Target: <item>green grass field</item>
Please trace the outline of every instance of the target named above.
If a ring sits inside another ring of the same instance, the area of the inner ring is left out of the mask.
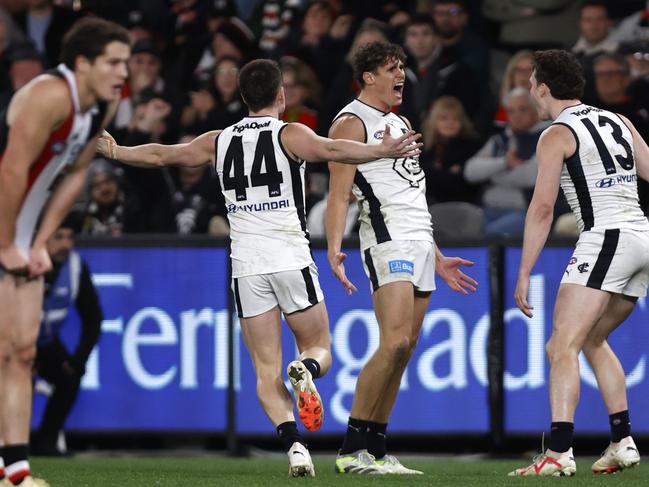
[[[562,484],[573,487],[590,486],[649,486],[649,479],[644,465],[620,474],[605,476],[594,476],[590,471],[591,458],[578,461],[578,474],[571,478],[510,478],[506,476],[508,471],[524,464],[526,460],[487,460],[432,457],[428,459],[421,457],[414,458],[402,457],[406,465],[424,471],[425,476],[353,476],[336,474],[333,470],[333,456],[315,456],[317,478],[287,479],[287,461],[281,457],[271,458],[232,459],[215,455],[202,457],[184,457],[162,456],[158,457],[122,456],[92,457],[84,456],[61,460],[38,458],[31,459],[34,474],[48,480],[52,487],[129,487],[234,486],[265,487],[301,484],[312,486],[414,486],[422,485],[476,487]]]

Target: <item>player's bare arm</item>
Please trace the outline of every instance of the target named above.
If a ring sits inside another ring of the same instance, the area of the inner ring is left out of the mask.
[[[354,284],[350,282],[345,273],[344,262],[347,256],[341,250],[346,218],[355,174],[357,166],[331,161],[329,165],[330,177],[326,216],[326,235],[328,247],[328,259],[333,273],[338,278],[349,294],[357,290]],[[361,142],[365,140],[365,130],[362,122],[356,116],[343,116],[334,122],[329,133],[331,139],[339,140],[343,139]]]
[[[386,125],[385,132],[381,144],[368,145],[364,144],[364,140],[359,141],[339,139],[335,140],[319,136],[308,127],[299,123],[290,123],[282,132],[282,141],[288,151],[295,155],[299,159],[310,161],[333,161],[356,164],[383,158],[402,157],[415,157],[419,155],[422,144],[417,142],[422,135],[411,131],[398,137],[393,137],[390,133],[390,126]]]
[[[77,196],[84,187],[87,174],[88,164],[77,164],[70,168],[50,199],[36,237],[29,251],[29,277],[35,277],[41,275],[52,269],[52,263],[46,248],[46,242],[49,236],[53,233],[69,211]],[[94,154],[94,149],[87,145],[80,156],[89,161]]]
[[[554,207],[560,184],[560,177],[564,160],[573,154],[577,148],[575,138],[567,127],[560,125],[553,125],[542,134],[537,145],[536,155],[538,164],[538,170],[534,193],[527,212],[524,231],[524,240],[515,293],[515,300],[518,307],[526,316],[531,317],[533,308],[528,302],[528,295],[530,276],[531,272],[546,241],[552,224]]]
[[[49,237],[54,233],[70,210],[78,194],[83,190],[87,176],[89,164],[95,153],[95,147],[97,136],[89,141],[73,166],[70,167],[50,198],[40,225],[29,252],[29,277],[35,277],[41,275],[52,269],[52,263],[46,248],[46,243]]]
[[[636,165],[636,170],[639,177],[649,182],[649,147],[632,123],[624,116],[618,114],[619,116],[627,126],[631,132],[633,137],[634,153],[634,157]]]
[[[137,167],[162,167],[172,165],[196,167],[213,162],[215,158],[215,140],[222,131],[216,130],[205,133],[188,143],[167,145],[153,143],[130,147],[117,145],[113,137],[106,131],[100,138],[97,145],[97,151],[106,157]]]
[[[15,235],[15,225],[21,202],[27,189],[29,171],[46,144],[50,136],[65,120],[71,109],[67,87],[64,81],[52,76],[41,76],[32,81],[13,97],[8,110],[7,121],[10,126],[7,145],[0,168],[0,264],[10,272],[22,272],[27,268],[28,258],[14,245]]]
[[[46,247],[46,242],[59,226],[72,207],[77,196],[82,190],[85,184],[90,163],[96,152],[96,145],[99,136],[94,136],[86,145],[75,162],[67,171],[63,179],[50,198],[37,233],[30,250],[29,261],[29,273],[32,277],[40,275],[50,271],[52,265]],[[116,100],[108,106],[105,117],[102,123],[102,129],[107,127],[116,112],[118,103]]]

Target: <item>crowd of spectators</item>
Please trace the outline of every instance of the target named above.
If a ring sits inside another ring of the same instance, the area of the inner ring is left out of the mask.
[[[120,22],[128,28],[133,42],[129,77],[111,132],[122,146],[152,142],[175,143],[236,122],[247,113],[236,86],[238,70],[248,61],[261,56],[276,59],[282,68],[287,103],[284,120],[301,122],[325,136],[334,115],[360,91],[352,76],[351,59],[358,46],[378,39],[402,44],[408,55],[404,104],[395,109],[423,133],[424,149],[420,162],[425,172],[429,205],[459,202],[483,208],[482,233],[489,235],[520,235],[536,174],[535,146],[547,122],[539,121],[529,93],[533,51],[542,47],[572,49],[582,64],[587,82],[584,102],[626,115],[647,139],[649,131],[649,2],[604,0],[410,0],[259,0],[255,2],[220,0],[10,0],[0,6],[0,108],[4,111],[13,92],[38,74],[57,65],[61,36],[81,15],[94,14]],[[83,234],[117,236],[127,233],[228,234],[227,215],[214,170],[209,165],[199,170],[146,170],[122,166],[114,161],[94,161],[85,195],[76,208],[83,218]],[[313,164],[307,172],[307,209],[316,208],[309,220],[315,234],[321,233],[327,180],[327,164]],[[640,182],[641,203],[646,211],[649,206],[649,190]],[[560,197],[557,215],[568,211]]]

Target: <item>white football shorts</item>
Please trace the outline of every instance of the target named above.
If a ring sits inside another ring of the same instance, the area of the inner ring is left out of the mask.
[[[371,292],[388,283],[399,281],[408,281],[412,283],[417,291],[428,292],[435,290],[435,243],[428,241],[391,240],[370,247],[361,253],[365,271],[370,280]]]
[[[307,309],[323,300],[323,294],[318,281],[318,271],[316,265],[313,263],[303,269],[248,276],[232,279],[232,290],[234,294],[237,312],[240,318],[247,318],[256,316],[272,309],[276,306],[286,315]]]
[[[633,297],[641,297],[646,296],[649,279],[649,232],[626,229],[615,229],[597,230],[593,229],[581,233],[574,252],[564,273],[561,283],[571,283]]]

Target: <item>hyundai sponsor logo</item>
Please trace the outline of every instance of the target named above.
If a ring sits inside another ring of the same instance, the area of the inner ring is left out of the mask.
[[[595,183],[595,187],[603,189],[610,188],[617,184],[636,183],[637,181],[637,174],[627,174],[625,175],[618,175],[613,177],[609,177],[603,178],[599,180]]]
[[[616,183],[615,179],[610,177],[606,177],[608,178],[603,178],[599,180],[594,185],[598,188],[609,188],[615,185]]]
[[[228,213],[235,213],[239,211],[252,212],[266,211],[289,207],[289,199],[284,200],[265,202],[261,203],[249,204],[245,204],[239,205],[231,204],[227,205]]]

